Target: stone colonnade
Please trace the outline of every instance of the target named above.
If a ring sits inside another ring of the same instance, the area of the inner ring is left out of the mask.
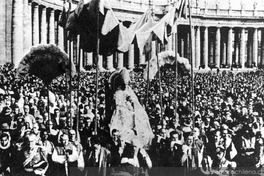
[[[31,46],[43,43],[52,43],[58,45],[60,48],[65,50],[76,64],[79,56],[81,61],[81,70],[86,66],[95,65],[95,58],[94,53],[88,53],[83,51],[79,46],[80,39],[78,37],[73,41],[64,40],[64,29],[57,24],[62,13],[61,7],[57,8],[42,5],[30,0],[15,0],[10,3],[1,2],[0,7],[6,10],[0,12],[0,16],[5,18],[0,28],[1,40],[0,55],[2,59],[0,63],[9,61],[15,64],[19,63],[23,55],[27,53]],[[232,27],[220,26],[194,26],[192,34],[193,51],[192,54],[195,69],[204,68],[229,68],[233,67],[240,68],[250,68],[255,66],[264,65],[264,29],[260,28]],[[175,34],[167,38],[169,42],[163,45],[154,40],[152,43],[152,51],[150,55],[140,54],[136,44],[132,44],[127,53],[121,53],[117,52],[109,56],[100,56],[98,62],[99,68],[109,70],[120,69],[124,67],[132,69],[143,64],[154,55],[163,50],[175,50]],[[178,25],[178,53],[183,57],[190,58],[190,28],[186,25]],[[9,11],[11,5],[14,11]]]
[[[58,23],[62,13],[62,8],[55,8],[43,5],[30,0],[15,0],[9,5],[13,6],[13,13],[11,10],[11,18],[5,21],[12,23],[10,25],[11,28],[10,33],[13,42],[8,46],[7,41],[0,41],[5,47],[0,47],[3,51],[0,55],[8,60],[3,60],[3,63],[10,62],[14,63],[15,65],[19,63],[21,59],[29,50],[34,45],[51,43],[57,45],[67,53],[73,60],[76,65],[79,55],[81,64],[80,70],[87,66],[96,64],[94,53],[88,53],[83,51],[79,46],[79,40],[78,36],[74,41],[65,40],[64,34],[64,30]],[[166,45],[161,45],[156,41],[152,41],[152,52],[147,58],[145,54],[139,54],[139,50],[135,44],[131,45],[128,52],[126,53],[117,52],[109,56],[99,56],[98,64],[100,69],[112,70],[116,69],[120,69],[124,67],[131,69],[143,64],[157,52],[167,49],[172,49],[176,47],[173,44],[173,38],[169,37],[169,41]],[[5,54],[6,46],[11,48],[11,53],[9,57]],[[7,6],[4,2],[0,4],[0,6]],[[6,19],[7,14],[2,12],[2,14]],[[9,33],[3,32],[0,34],[6,35]],[[4,39],[7,39],[7,36],[3,36]],[[6,24],[2,26],[6,28]]]
[[[11,62],[17,65],[25,54],[27,53],[32,46],[40,44],[45,44],[50,43],[58,45],[62,50],[64,45],[63,28],[58,25],[58,20],[62,12],[59,10],[50,7],[46,7],[30,0],[14,0],[11,4],[13,7],[13,11],[11,11],[11,25],[11,47],[10,45],[11,51],[11,57],[5,56],[9,62]],[[0,41],[3,46],[8,50],[8,42],[4,41]],[[5,13],[6,19],[8,14],[9,13]],[[1,56],[4,57],[3,53]],[[8,12],[10,10],[5,10]],[[7,37],[4,38],[8,39]],[[8,19],[5,20],[8,21]],[[8,30],[8,28],[5,29]]]
[[[264,53],[259,51],[263,51],[264,47],[264,29],[260,28],[229,27],[219,27],[197,26],[193,26],[193,34],[194,32],[193,40],[194,44],[193,51],[194,68],[199,69],[206,68],[204,69],[213,68],[251,68],[264,65]],[[189,50],[190,46],[190,38],[189,40],[190,31],[189,26],[179,26],[179,43],[178,47],[180,55],[187,58],[190,58],[190,54]]]

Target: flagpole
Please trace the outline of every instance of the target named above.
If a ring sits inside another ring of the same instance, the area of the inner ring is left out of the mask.
[[[157,57],[157,63],[158,71],[159,81],[159,85],[160,93],[159,91],[160,106],[161,110],[160,117],[161,117],[159,121],[160,123],[163,118],[163,106],[162,97],[162,93],[161,78],[161,72],[159,62],[159,58],[157,54],[158,53],[155,53]]]
[[[192,110],[193,124],[193,128],[195,124],[194,121],[195,120],[194,113],[195,109],[194,90],[194,73],[193,69],[194,65],[192,54],[193,52],[193,48],[192,43],[193,43],[192,39],[193,31],[192,21],[191,6],[190,0],[188,0],[188,4],[189,8],[188,7],[189,12],[189,16],[190,32],[190,53],[191,69],[191,84],[192,106]]]
[[[64,25],[63,29],[64,41],[64,50],[67,54],[68,51],[67,50],[67,35],[66,30]],[[63,7],[65,10],[65,6],[66,0],[64,0],[63,3]],[[71,4],[67,12],[67,17],[69,14],[69,10],[70,12]]]
[[[148,63],[147,78],[147,88],[146,97],[146,101],[145,108],[148,106],[149,102],[149,89],[150,85],[149,72],[150,64],[151,54],[149,53],[152,53],[152,46],[151,49],[146,55],[148,59]],[[153,7],[151,7],[151,0],[149,0],[149,7],[151,11],[151,17],[153,17]],[[152,43],[152,38],[151,41]]]
[[[72,44],[70,40],[69,41],[69,45],[68,50],[70,62],[70,78],[69,82],[70,86],[69,84],[70,93],[69,102],[70,100],[69,107],[68,109],[67,109],[70,114],[70,119],[71,123],[73,119],[72,115],[72,111],[71,113],[72,109],[72,56],[73,54],[71,48],[72,48]],[[72,2],[72,0],[68,0],[69,4],[69,9],[67,13],[68,15],[68,18],[70,13]],[[72,126],[69,127],[72,129]]]
[[[179,61],[178,54],[178,36],[177,21],[175,24],[175,59],[176,57],[175,66],[175,87],[176,85],[175,90],[175,118],[177,117],[178,101],[178,89],[177,91],[178,85],[178,59]]]
[[[72,111],[71,113],[72,109],[72,59],[71,61],[72,57],[72,53],[71,50],[72,44],[71,46],[71,41],[69,41],[69,51],[70,65],[70,81],[69,79],[70,83],[69,87],[70,89],[70,93],[69,102],[70,100],[69,105],[69,106],[68,110],[69,109],[71,123],[73,119],[72,118]],[[72,126],[69,127],[72,129]]]
[[[50,102],[49,93],[49,84],[47,84],[47,92],[48,104],[47,102],[48,106],[47,108],[48,114],[48,127],[50,133],[50,120],[51,122],[50,114],[50,110],[49,106]]]
[[[64,50],[69,56],[70,57],[68,49],[68,43],[67,36],[67,32],[64,25],[63,29],[64,41]],[[67,99],[65,99],[67,102],[68,98],[67,98],[69,94],[68,89],[68,80],[69,82],[67,75],[68,74],[65,74],[65,78],[66,82],[65,80],[66,86],[65,84],[66,88],[66,94],[65,98]],[[69,8],[67,12],[67,16],[69,16],[70,11],[71,7],[71,3],[69,1]],[[64,0],[63,3],[63,7],[65,7],[66,0]],[[66,110],[68,113],[69,108],[67,105]],[[71,70],[71,67],[70,68]]]
[[[149,67],[150,63],[150,53],[147,53],[146,55],[148,59],[148,63],[147,78],[147,87],[146,98],[146,102],[145,109],[148,105],[149,101],[149,90],[150,84],[149,75],[149,71],[150,65]]]
[[[98,108],[98,100],[97,102],[98,96],[98,83],[99,67],[98,62],[99,60],[100,38],[99,20],[100,14],[100,0],[98,0],[98,7],[96,8],[97,10],[96,14],[97,16],[97,22],[96,20],[97,26],[96,24],[97,28],[97,39],[96,56],[96,87],[95,104],[95,125],[94,134],[97,135],[97,128],[98,124],[97,120],[98,112],[97,114]]]
[[[81,55],[80,40],[80,33],[77,37],[78,53],[78,70],[77,85],[77,109],[76,124],[76,131],[77,133],[79,129],[79,125],[80,111],[79,103],[80,89],[80,65],[81,65],[80,61]]]
[[[177,117],[178,101],[178,89],[177,91],[178,85],[178,62],[179,58],[177,57],[179,57],[178,52],[178,30],[177,19],[182,17],[183,6],[186,5],[185,1],[187,0],[181,0],[181,2],[179,12],[174,24],[175,24],[175,56],[176,60],[175,65],[175,87],[176,85],[175,90],[175,117]]]

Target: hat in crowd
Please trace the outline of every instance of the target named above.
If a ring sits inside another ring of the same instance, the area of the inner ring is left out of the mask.
[[[125,84],[128,84],[130,80],[130,78],[129,71],[125,68],[124,68],[120,71],[120,75],[123,82],[124,81]]]

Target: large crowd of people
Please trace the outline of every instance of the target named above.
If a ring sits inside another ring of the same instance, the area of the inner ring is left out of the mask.
[[[65,75],[56,78],[49,87],[49,93],[41,80],[31,75],[22,78],[17,76],[16,70],[9,63],[0,68],[0,175],[59,175],[63,176],[74,175],[123,176],[172,175],[176,173],[181,175],[188,174],[226,175],[230,174],[237,175],[247,171],[247,175],[261,172],[264,165],[264,123],[263,119],[264,111],[264,72],[260,70],[248,72],[234,72],[228,71],[200,73],[195,73],[193,85],[191,75],[179,75],[176,85],[174,69],[166,68],[161,70],[161,83],[157,77],[148,85],[142,76],[143,72],[139,70],[130,72],[130,80],[125,86],[120,84],[113,85],[109,80],[111,73],[105,72],[99,74],[98,89],[96,87],[95,73],[87,72],[81,73],[79,82],[75,76],[70,85]],[[115,82],[120,83],[119,78]],[[175,97],[177,92],[177,102]]]

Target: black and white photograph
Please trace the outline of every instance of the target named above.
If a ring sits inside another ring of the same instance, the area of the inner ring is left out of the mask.
[[[0,0],[0,176],[252,176],[264,176],[264,0]]]

